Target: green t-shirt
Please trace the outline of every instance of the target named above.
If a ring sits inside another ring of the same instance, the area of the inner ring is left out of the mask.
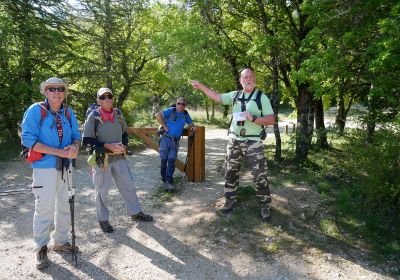
[[[231,133],[229,134],[229,138],[240,140],[253,140],[260,141],[260,138],[256,136],[254,137],[243,137],[239,136],[242,128],[246,130],[246,135],[259,135],[262,129],[261,125],[254,123],[246,119],[243,126],[240,125],[238,126],[236,121],[232,121],[230,128]],[[230,92],[221,94],[221,101],[224,105],[228,105],[233,106],[232,113],[242,112],[240,99],[242,98],[243,92],[240,92],[235,104],[232,104],[237,91]],[[257,95],[258,90],[256,89],[249,101],[245,102],[246,106],[246,110],[257,117],[261,117],[261,112],[258,108],[257,104],[255,100]],[[262,111],[262,115],[265,116],[273,114],[273,112],[270,101],[266,95],[262,93],[261,97]],[[244,93],[246,101],[252,93]]]

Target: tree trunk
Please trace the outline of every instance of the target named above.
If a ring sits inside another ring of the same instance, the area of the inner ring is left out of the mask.
[[[312,100],[312,95],[308,88],[308,84],[299,84],[298,87],[298,96],[296,100],[297,112],[297,119],[296,142],[296,146],[295,157],[297,161],[303,161],[307,159],[309,148],[311,143],[313,128],[313,120],[314,116]]]
[[[212,108],[211,116],[211,120],[214,120],[215,118],[215,102],[213,101],[211,101],[211,110]]]
[[[274,130],[275,140],[275,160],[280,160],[282,157],[281,138],[280,134],[278,121],[279,119],[278,115],[279,111],[279,80],[278,63],[278,59],[276,55],[273,55],[271,59],[273,71],[272,74],[273,87],[271,104],[274,114],[275,118],[275,122],[273,126]]]
[[[367,124],[367,133],[365,141],[366,146],[367,145],[369,145],[373,143],[373,137],[375,132],[376,124],[376,119],[377,115],[375,107],[371,101],[369,101],[368,104]]]
[[[329,147],[329,145],[327,139],[327,132],[324,123],[324,114],[322,98],[318,98],[314,103],[315,107],[315,125],[317,137],[317,143],[316,141],[317,146],[322,147],[320,148],[325,148]]]
[[[131,86],[130,84],[126,84],[121,92],[118,97],[117,103],[116,104],[117,108],[118,108],[122,109],[124,101],[125,101],[128,96],[129,92],[130,92]]]
[[[106,0],[105,3],[105,7],[106,19],[104,29],[105,35],[103,39],[103,48],[106,70],[105,76],[106,82],[107,87],[113,90],[112,77],[112,48],[111,43],[112,41],[111,36],[113,23],[112,22],[112,17],[110,5],[110,0]]]
[[[223,108],[223,117],[226,118],[228,117],[229,111],[230,106],[228,105],[224,105]]]
[[[155,114],[160,111],[160,96],[155,94],[154,96],[153,94],[152,103],[153,101],[152,106],[152,110],[151,117],[154,117]]]
[[[340,86],[338,94],[338,98],[337,113],[335,121],[335,125],[338,130],[339,134],[343,134],[345,126],[346,117],[345,113],[345,109],[344,94],[341,88]]]
[[[205,97],[205,102],[206,116],[208,122],[210,119],[209,114],[208,103],[208,99],[209,98]]]
[[[228,55],[224,55],[225,59],[226,59],[230,66],[230,69],[238,90],[242,89],[242,87],[240,83],[240,75],[237,63],[237,61],[236,57],[235,57],[230,54]]]

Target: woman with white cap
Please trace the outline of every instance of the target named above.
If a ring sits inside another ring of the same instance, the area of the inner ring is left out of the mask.
[[[71,108],[67,107],[65,102],[68,88],[66,83],[60,78],[52,77],[41,83],[40,90],[45,97],[45,101],[32,104],[25,112],[22,121],[22,145],[30,149],[28,159],[33,169],[33,176],[32,190],[35,196],[35,211],[33,221],[33,235],[36,246],[36,268],[41,269],[50,265],[47,256],[47,246],[51,238],[54,242],[54,251],[72,253],[72,247],[68,241],[68,232],[70,224],[70,210],[68,202],[68,188],[64,170],[65,165],[69,164],[70,160],[77,158],[80,139],[77,119]],[[49,233],[54,222],[54,232]]]

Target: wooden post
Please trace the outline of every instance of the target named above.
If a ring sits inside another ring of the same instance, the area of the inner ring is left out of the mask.
[[[186,169],[186,175],[189,181],[199,182],[203,182],[205,179],[205,127],[197,127],[197,130],[193,137],[191,145],[191,151],[189,152],[188,165]],[[129,127],[127,130],[128,134],[133,134],[140,138],[145,143],[150,147],[158,151],[159,147],[158,143],[153,140],[150,136],[155,134],[157,130],[156,128],[137,128]],[[175,163],[178,169],[183,172],[185,163],[177,159]],[[188,136],[188,131],[186,128],[183,133],[183,136]]]
[[[287,136],[288,132],[288,125],[285,125],[285,133]]]
[[[194,134],[192,147],[189,160],[189,165],[187,169],[187,175],[190,181],[199,182],[203,182],[205,179],[205,127],[197,127],[196,133]]]
[[[293,123],[293,127],[292,132],[295,133],[296,129],[296,125],[297,124]]]

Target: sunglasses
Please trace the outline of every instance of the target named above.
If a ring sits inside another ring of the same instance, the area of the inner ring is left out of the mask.
[[[185,106],[187,104],[183,103],[177,103],[177,105],[184,105]]]
[[[61,87],[55,88],[56,87],[51,87],[47,89],[49,92],[65,92],[65,87]]]
[[[99,99],[102,100],[111,99],[109,100],[113,99],[113,95],[109,94],[111,95],[103,95],[99,96]]]

